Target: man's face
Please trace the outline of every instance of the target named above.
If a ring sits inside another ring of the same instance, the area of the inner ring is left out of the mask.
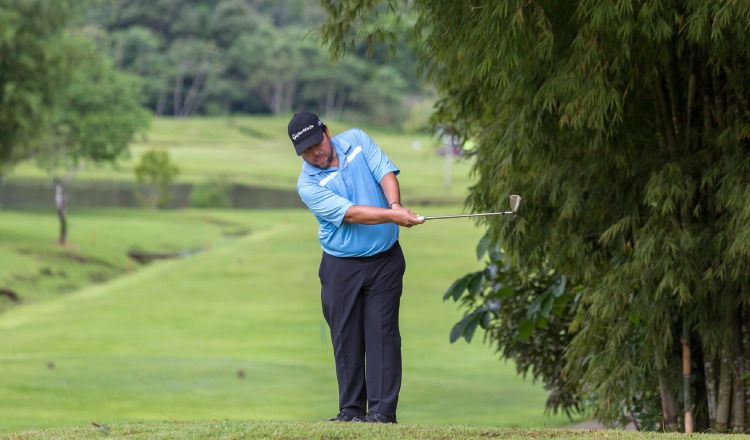
[[[319,144],[313,145],[302,152],[301,157],[309,164],[317,168],[324,169],[329,168],[334,158],[334,148],[330,141],[327,130],[322,134],[324,134],[322,142]]]

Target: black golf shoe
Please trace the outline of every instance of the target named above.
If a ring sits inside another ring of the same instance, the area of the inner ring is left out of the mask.
[[[366,414],[367,415],[355,417],[351,420],[354,422],[379,423],[397,423],[397,422],[395,417],[390,417],[380,413],[373,411],[371,411]]]
[[[330,422],[334,422],[338,421],[343,422],[349,422],[359,417],[365,417],[361,415],[359,415],[355,416],[345,412],[340,412],[335,418],[329,419],[327,420]]]

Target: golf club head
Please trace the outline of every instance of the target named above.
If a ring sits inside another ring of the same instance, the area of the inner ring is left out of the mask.
[[[514,214],[515,213],[519,207],[522,199],[521,196],[517,195],[511,195],[510,198],[510,204],[511,210]]]

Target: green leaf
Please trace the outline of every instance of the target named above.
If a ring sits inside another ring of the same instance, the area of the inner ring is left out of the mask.
[[[527,307],[527,311],[526,315],[527,319],[535,319],[536,315],[540,312],[541,306],[542,298],[537,298]]]
[[[545,295],[542,300],[540,307],[540,314],[543,318],[548,319],[550,315],[550,311],[551,311],[554,304],[554,301],[552,297],[548,295]]]
[[[535,327],[539,329],[545,329],[548,327],[549,323],[549,319],[546,317],[540,317],[536,322],[536,323]]]
[[[472,339],[480,320],[480,316],[473,314],[466,327],[463,333],[465,339],[469,344]]]
[[[443,296],[444,301],[451,297],[456,301],[461,297],[466,288],[473,273],[472,274],[468,274],[457,280],[450,286]]]
[[[493,296],[500,299],[507,297],[512,296],[516,293],[515,292],[512,286],[504,286],[496,291]]]
[[[497,246],[491,246],[488,251],[489,251],[489,256],[492,261],[502,261],[504,258],[504,252]]]
[[[484,311],[481,316],[480,323],[481,327],[485,330],[489,329],[491,322],[492,317],[492,313],[489,311]]]
[[[567,280],[566,276],[562,275],[560,278],[559,282],[554,285],[552,289],[552,292],[555,297],[559,297],[563,295],[564,294],[566,290]]]
[[[519,328],[519,337],[524,341],[528,341],[535,327],[535,323],[532,321],[527,319],[522,322]]]
[[[469,281],[468,286],[468,290],[471,295],[476,296],[481,293],[484,281],[483,271],[481,271],[474,274]]]
[[[562,317],[565,311],[565,306],[570,300],[570,296],[562,296],[554,299],[554,305],[551,311],[552,315],[558,317]]]
[[[451,331],[450,336],[450,343],[453,343],[462,337],[466,328],[468,321],[467,316],[460,321],[454,325]]]
[[[484,256],[487,252],[491,244],[490,233],[489,229],[485,234],[480,240],[476,247],[477,261],[481,261]]]

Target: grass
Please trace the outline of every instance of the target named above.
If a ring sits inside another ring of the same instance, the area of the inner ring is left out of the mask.
[[[241,232],[248,227],[230,221],[212,218],[210,214],[199,212],[188,213],[173,211],[162,212],[118,209],[114,210],[86,210],[81,214],[74,207],[69,211],[70,246],[56,245],[59,224],[53,211],[23,211],[1,210],[0,215],[2,226],[0,230],[0,287],[12,288],[28,303],[54,298],[92,284],[102,283],[138,268],[138,264],[127,256],[127,251],[136,250],[170,252],[200,249],[229,240],[228,236]],[[0,311],[6,303],[0,298]]]
[[[167,148],[173,161],[181,169],[178,182],[201,183],[219,177],[238,183],[283,189],[294,190],[302,161],[295,155],[287,135],[288,117],[257,117],[155,118],[146,137],[135,142],[131,148],[131,157],[120,162],[115,170],[109,166],[90,166],[75,179],[77,180],[135,181],[134,169],[144,151],[150,148]],[[470,183],[468,161],[448,162],[436,153],[437,139],[427,134],[390,132],[370,127],[362,127],[403,171],[400,181],[405,200],[435,203],[462,203]],[[7,179],[11,181],[25,179],[49,179],[33,162],[27,162],[17,167]],[[327,121],[333,135],[350,127],[338,121]]]
[[[188,258],[159,262],[120,277],[8,310],[0,318],[0,432],[9,433],[35,429],[89,426],[91,421],[112,426],[126,422],[192,421],[201,426],[211,420],[295,421],[304,424],[332,417],[338,410],[331,347],[320,311],[317,266],[320,255],[314,219],[304,210],[278,211],[210,211],[211,217],[250,229],[252,234],[238,238],[227,238]],[[402,231],[401,238],[408,264],[402,308],[402,333],[404,344],[404,378],[398,419],[405,424],[466,424],[505,427],[563,426],[569,422],[563,418],[543,415],[544,389],[516,376],[513,364],[499,362],[492,350],[478,342],[448,344],[449,328],[461,316],[452,302],[442,303],[441,295],[454,279],[480,266],[474,259],[474,246],[481,234],[469,221],[431,223]],[[185,245],[221,235],[214,224],[200,222],[207,212],[181,211],[158,213],[95,210],[72,214],[73,224],[110,225],[106,232],[97,232],[96,243],[90,243],[90,231],[79,225],[71,231],[71,241],[80,254],[106,256],[98,247],[110,247],[119,253],[126,243]],[[7,240],[28,246],[37,239],[53,250],[52,240],[32,235],[38,214],[0,210],[1,223]]]
[[[255,421],[218,420],[194,422],[168,420],[156,422],[142,422],[107,424],[97,423],[73,428],[53,429],[0,437],[4,439],[99,439],[111,436],[118,438],[141,439],[235,439],[243,438],[304,439],[353,439],[372,438],[392,440],[429,439],[439,440],[460,439],[624,439],[657,439],[661,440],[684,439],[686,435],[677,433],[648,433],[614,430],[601,431],[585,430],[563,430],[544,428],[526,429],[460,425],[423,425],[415,424],[379,425],[347,423]],[[691,434],[690,439],[714,439],[743,438],[747,436],[719,434]]]
[[[82,210],[70,206],[70,246],[56,245],[57,222],[53,212],[0,210],[0,288],[13,287],[25,300],[19,307],[0,302],[0,334],[0,438],[100,438],[104,436],[136,438],[536,438],[600,438],[598,434],[549,429],[569,424],[566,418],[542,414],[546,393],[540,386],[519,378],[512,363],[499,362],[492,350],[480,342],[448,344],[449,330],[461,315],[454,302],[442,303],[441,295],[453,280],[482,266],[474,260],[474,246],[481,234],[468,220],[436,222],[402,231],[401,238],[408,265],[401,313],[404,367],[398,426],[368,426],[319,422],[336,414],[336,386],[330,342],[320,310],[317,271],[320,252],[314,219],[307,211],[149,211],[114,209]],[[219,175],[236,182],[293,190],[300,164],[286,138],[286,118],[254,118],[156,119],[147,137],[132,147],[133,155],[116,169],[91,167],[77,178],[90,181],[132,181],[134,164],[147,148],[166,147],[182,171],[180,181],[199,183]],[[400,179],[405,199],[430,203],[455,202],[459,205],[417,208],[424,214],[456,213],[470,181],[467,161],[451,164],[434,154],[434,140],[427,135],[394,133],[363,127],[403,170]],[[131,249],[160,251],[201,250],[187,257],[141,267],[124,255]],[[29,162],[18,167],[11,179],[48,178]],[[328,121],[334,134],[348,127],[334,121]],[[616,431],[605,437],[642,438]]]

